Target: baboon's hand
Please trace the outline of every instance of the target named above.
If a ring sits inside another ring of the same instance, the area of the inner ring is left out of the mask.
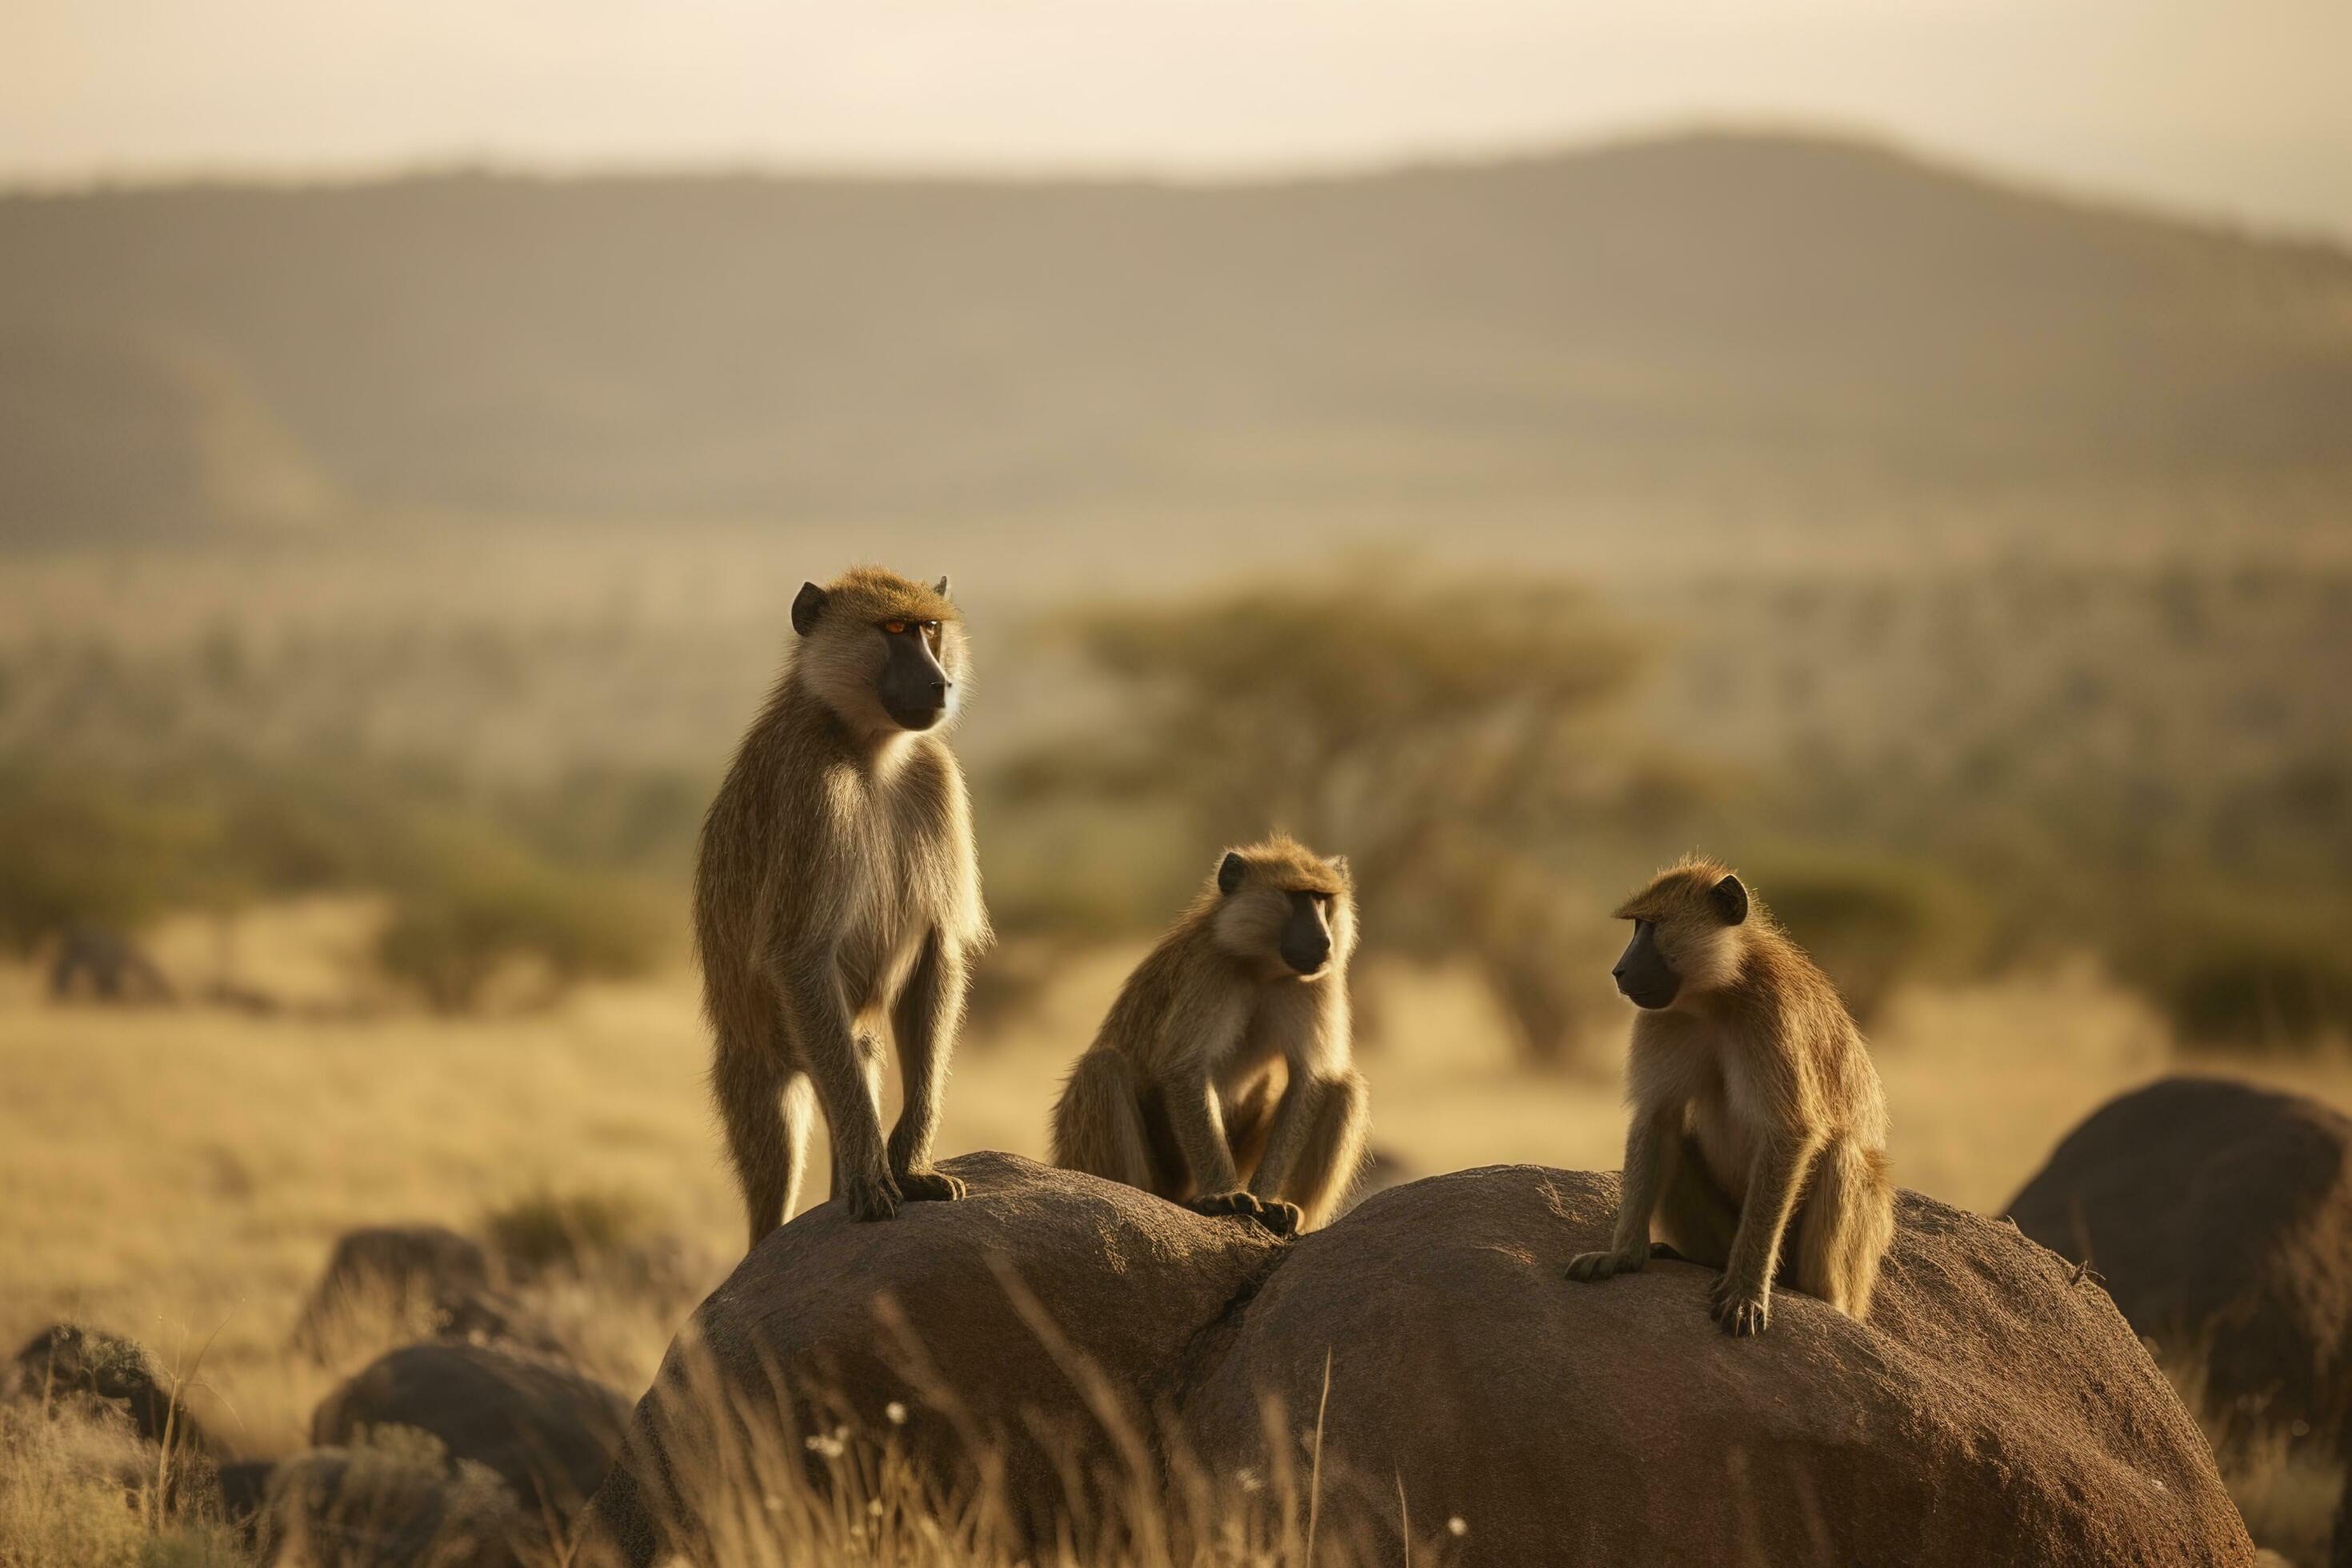
[[[1198,1196],[1185,1205],[1203,1215],[1234,1215],[1249,1219],[1273,1234],[1286,1237],[1296,1234],[1303,1218],[1302,1210],[1285,1201],[1262,1199],[1244,1189],[1233,1192]]]
[[[1620,1252],[1613,1250],[1591,1252],[1579,1255],[1571,1259],[1567,1271],[1568,1279],[1582,1282],[1601,1282],[1620,1273],[1629,1273],[1640,1270],[1648,1260],[1649,1255],[1645,1247],[1639,1251]]]
[[[1719,1277],[1710,1294],[1711,1314],[1725,1331],[1736,1337],[1749,1337],[1762,1333],[1768,1326],[1769,1285],[1752,1289],[1737,1284],[1729,1273]]]
[[[899,1173],[895,1178],[896,1184],[906,1202],[954,1201],[966,1197],[968,1186],[960,1177],[934,1169],[924,1168]]]
[[[884,1220],[895,1217],[906,1196],[887,1171],[878,1171],[869,1175],[853,1175],[845,1180],[844,1195],[851,1218],[861,1222]]]
[[[1303,1209],[1286,1201],[1277,1200],[1260,1200],[1260,1206],[1255,1217],[1258,1224],[1275,1235],[1286,1237],[1296,1236],[1303,1225]]]

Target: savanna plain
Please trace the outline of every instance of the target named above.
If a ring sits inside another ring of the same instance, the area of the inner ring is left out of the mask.
[[[763,611],[788,596],[793,549],[705,540],[714,584],[680,604],[724,603],[723,564],[749,550],[773,563],[736,619],[611,607],[681,566],[676,543],[614,551],[604,584],[550,557],[541,615],[499,606],[502,682],[458,674],[492,623],[418,609],[435,570],[326,552],[283,572],[289,605],[348,595],[395,625],[305,643],[249,607],[181,602],[249,565],[239,558],[53,559],[37,566],[50,607],[110,572],[121,605],[170,601],[186,631],[141,609],[19,645],[11,719],[70,727],[90,752],[141,746],[142,720],[229,731],[266,710],[489,736],[515,724],[576,727],[488,776],[358,783],[299,741],[236,764],[258,791],[274,770],[310,781],[331,838],[339,791],[365,789],[405,826],[402,844],[335,854],[460,857],[370,879],[328,862],[280,887],[212,879],[239,805],[214,784],[173,796],[117,783],[61,806],[28,772],[16,784],[51,818],[50,857],[89,836],[90,812],[182,869],[105,879],[174,995],[150,1006],[51,997],[47,940],[0,973],[2,1336],[19,1342],[53,1321],[86,1322],[140,1339],[184,1385],[190,1413],[246,1458],[299,1452],[317,1401],[399,1334],[393,1324],[311,1355],[288,1342],[336,1237],[357,1226],[431,1222],[490,1239],[581,1363],[629,1394],[645,1387],[686,1310],[732,1267],[740,1224],[701,1077],[709,1047],[684,932],[683,867],[702,790],[780,646]],[[1881,621],[2000,616],[2021,572],[1904,574],[1876,567],[1639,592],[1582,583],[1548,589],[1586,640],[1563,656],[1624,663],[1577,741],[1598,755],[1649,756],[1640,784],[1678,803],[1654,835],[1637,825],[1659,808],[1590,784],[1601,828],[1574,830],[1547,864],[1534,967],[1555,994],[1531,997],[1508,931],[1532,916],[1515,870],[1413,872],[1469,912],[1454,935],[1370,944],[1357,977],[1381,1182],[1494,1163],[1613,1169],[1622,1134],[1614,1065],[1628,1012],[1608,991],[1609,898],[1633,877],[1810,776],[1759,742],[1759,702],[1834,734],[1834,703],[1881,749],[1928,677],[1898,654],[1860,669],[1843,643]],[[1794,808],[1756,833],[1789,869],[1789,915],[1859,998],[1894,1111],[1899,1182],[1995,1215],[2072,1125],[2116,1093],[2172,1070],[2218,1071],[2352,1105],[2340,1020],[2226,1019],[2202,1035],[2192,1001],[2134,984],[2095,913],[2078,930],[2000,903],[1984,866],[1911,857],[1822,830]],[[1110,745],[1125,695],[1082,655],[1092,603],[992,601],[984,578],[973,595],[980,690],[966,728],[1002,942],[984,961],[949,1099],[941,1150],[998,1148],[1043,1159],[1050,1100],[1124,975],[1220,843],[1175,802],[1086,792],[1066,806],[1034,804],[1055,759]],[[2075,685],[2182,711],[2184,686],[2144,673],[2164,657],[2210,686],[2217,725],[2244,700],[2212,646],[2266,689],[2328,663],[2334,617],[2277,610],[2336,593],[2336,577],[2236,564],[2083,576],[2077,590],[2134,642],[2053,622]],[[112,1474],[17,1428],[0,1540],[28,1563],[72,1541],[98,1554],[237,1549],[226,1527],[144,1525],[123,1510]],[[1367,600],[1360,566],[1342,557],[1324,574],[1237,585],[1209,572],[1173,601],[1111,600],[1117,626],[1229,616],[1295,592],[1310,619]],[[2259,1537],[2315,1550],[2334,1504],[2332,1474],[2279,1462],[2231,1478]],[[1954,713],[1997,738],[2053,680],[2046,650],[2011,645],[1979,667]],[[706,711],[687,715],[631,668],[695,669]],[[2185,650],[2173,647],[2166,606],[2185,595],[2223,624]],[[646,760],[642,703],[688,735],[672,759]],[[1917,732],[1918,770],[1969,743]],[[360,651],[372,636],[404,638],[419,651],[379,661]],[[1431,605],[1465,569],[1422,562]],[[1738,648],[1796,626],[1761,667]],[[347,682],[373,679],[382,697],[353,704]]]
[[[347,190],[100,193],[0,205],[0,1345],[69,1321],[138,1340],[225,1456],[267,1461],[305,1450],[320,1398],[415,1327],[400,1304],[293,1343],[331,1250],[355,1226],[437,1224],[483,1242],[498,1281],[588,1372],[634,1401],[687,1316],[738,1260],[740,1218],[708,1098],[686,887],[701,810],[786,650],[794,591],[860,561],[955,581],[975,668],[954,742],[970,778],[996,946],[979,962],[939,1147],[1044,1155],[1052,1098],[1128,971],[1233,844],[1281,826],[1354,864],[1365,932],[1352,980],[1379,1184],[1495,1163],[1613,1170],[1622,1152],[1616,899],[1688,849],[1727,858],[1834,979],[1868,1036],[1891,1102],[1895,1179],[1960,1207],[1999,1215],[2069,1129],[2119,1092],[2179,1071],[2264,1082],[2352,1110],[2352,637],[2351,264],[2338,252],[2024,194],[1874,148],[1798,138],[1695,137],[1516,163],[1246,189],[437,177]],[[253,1543],[165,1449],[0,1404],[0,1564],[247,1563]],[[793,1561],[992,1562],[994,1550],[887,1474],[858,1518],[803,1498]],[[2323,1562],[2341,1477],[2309,1448],[2231,1443],[2223,1474],[2259,1544]],[[1306,1542],[1209,1533],[1201,1562],[1308,1562]],[[2192,1355],[2157,1351],[2206,1427]]]

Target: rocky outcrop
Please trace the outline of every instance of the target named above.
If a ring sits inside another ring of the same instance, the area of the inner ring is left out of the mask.
[[[160,1444],[167,1439],[180,1452],[208,1452],[212,1443],[184,1405],[176,1404],[165,1379],[146,1350],[135,1341],[75,1324],[56,1324],[34,1335],[0,1371],[0,1395],[58,1406],[70,1405],[97,1418],[124,1426],[146,1441]]]
[[[2213,1077],[2172,1077],[2115,1099],[2070,1132],[2010,1206],[2022,1232],[2075,1263],[2095,1279],[2186,1390],[2226,1467],[2273,1470],[2284,1456],[2352,1466],[2352,1120],[2310,1099]],[[2352,1479],[2335,1521],[2332,1562],[2352,1568]]]
[[[835,1482],[845,1446],[910,1461],[942,1494],[992,1499],[1012,1538],[1105,1540],[1104,1517],[1148,1492],[1171,1538],[1216,1520],[1313,1510],[1323,1542],[1359,1560],[1400,1562],[1441,1541],[1456,1562],[2249,1563],[2253,1552],[2195,1426],[2106,1297],[2012,1229],[1907,1194],[1873,1321],[1858,1325],[1810,1300],[1785,1294],[1760,1341],[1727,1340],[1705,1312],[1706,1271],[1668,1261],[1598,1287],[1564,1279],[1567,1258],[1604,1240],[1617,1196],[1614,1177],[1517,1166],[1458,1173],[1385,1192],[1326,1230],[1286,1246],[1239,1222],[1204,1219],[1135,1191],[994,1153],[952,1161],[972,1195],[859,1226],[828,1205],[770,1237],[699,1310],[633,1419],[625,1452],[585,1521],[586,1561],[728,1556],[724,1531],[759,1528],[741,1489]]]
[[[452,1463],[478,1465],[505,1483],[532,1513],[568,1520],[596,1488],[613,1462],[629,1413],[626,1400],[606,1386],[557,1363],[490,1347],[432,1343],[406,1346],[379,1358],[324,1399],[312,1415],[311,1442],[319,1447],[347,1447],[389,1427],[428,1433]]]
[[[527,1308],[498,1286],[488,1256],[477,1241],[442,1226],[418,1225],[362,1227],[339,1237],[325,1269],[297,1320],[291,1342],[296,1349],[326,1364],[337,1363],[355,1346],[370,1348],[418,1337],[442,1341],[508,1344],[543,1353],[561,1353],[561,1344]]]
[[[2177,1076],[2111,1100],[2068,1134],[2009,1208],[2025,1235],[2094,1271],[2133,1327],[2199,1384],[2212,1415],[2224,1427],[2303,1427],[2314,1434],[2336,1434],[2352,1411],[2352,1120],[2315,1101],[2225,1079]]]

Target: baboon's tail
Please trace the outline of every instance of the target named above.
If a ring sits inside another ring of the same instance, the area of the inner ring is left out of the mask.
[[[1892,1241],[1894,1227],[1893,1192],[1886,1152],[1842,1138],[1822,1152],[1814,1169],[1801,1245],[1799,1287],[1858,1320],[1867,1316],[1882,1258]]]
[[[1053,1162],[1058,1166],[1088,1173],[1149,1191],[1158,1191],[1149,1142],[1142,1121],[1139,1089],[1132,1065],[1125,1056],[1114,1050],[1096,1048],[1082,1054],[1066,1079],[1053,1118]]]

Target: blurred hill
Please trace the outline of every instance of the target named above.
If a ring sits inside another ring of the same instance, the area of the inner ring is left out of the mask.
[[[1243,505],[1299,518],[1427,501],[1458,519],[1587,493],[1803,503],[1832,479],[1846,495],[1969,493],[1979,486],[2287,482],[2352,491],[2352,255],[2032,195],[1864,144],[1794,137],[1696,135],[1500,163],[1233,187],[716,177],[541,179],[453,174],[337,188],[181,187],[0,199],[0,541],[83,541],[317,524],[385,508],[486,516],[953,519],[993,512],[1085,520],[1142,496],[1180,508]]]

